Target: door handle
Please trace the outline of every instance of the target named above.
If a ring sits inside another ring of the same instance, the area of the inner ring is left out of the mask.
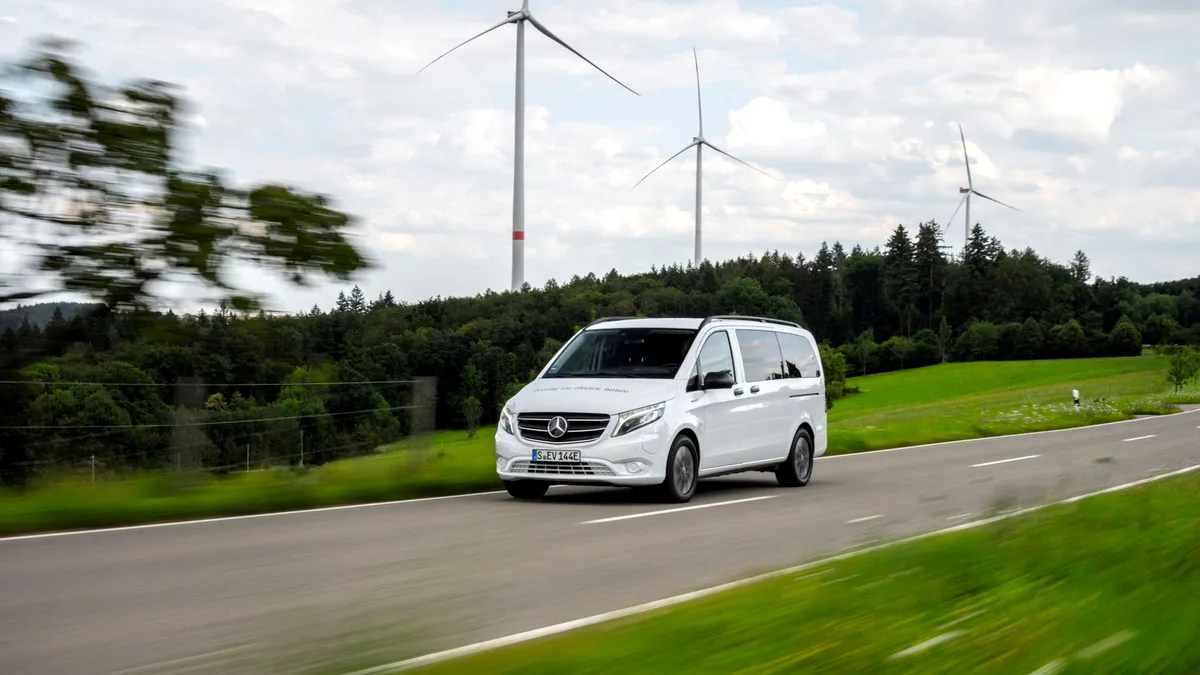
[[[755,385],[750,388],[750,392],[753,394],[754,393],[758,393],[760,390],[759,386]]]
[[[739,388],[734,389],[733,392],[735,396],[741,396],[743,393],[743,389],[739,387]]]

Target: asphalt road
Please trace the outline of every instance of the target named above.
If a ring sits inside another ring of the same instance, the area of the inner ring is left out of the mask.
[[[648,601],[775,569],[858,545],[929,531],[1012,508],[1048,502],[1200,463],[1200,414],[1184,414],[1076,430],[818,459],[809,487],[781,489],[769,473],[702,482],[698,497],[684,507],[639,502],[630,490],[554,488],[543,502],[517,503],[503,493],[386,505],[114,531],[0,540],[0,674],[298,673],[330,658],[353,656],[352,667],[445,649]]]

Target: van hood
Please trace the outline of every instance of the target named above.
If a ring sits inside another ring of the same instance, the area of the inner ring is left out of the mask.
[[[564,412],[610,414],[618,414],[671,399],[677,394],[679,383],[672,379],[596,378],[547,378],[535,380],[524,387],[509,403],[509,410],[515,413],[544,412]]]

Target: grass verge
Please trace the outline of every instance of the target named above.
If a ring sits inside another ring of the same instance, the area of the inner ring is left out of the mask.
[[[1107,359],[950,364],[851,379],[851,384],[862,392],[836,402],[830,413],[830,452],[834,454],[1071,427],[1129,419],[1135,415],[1168,413],[1174,403],[1200,403],[1200,391],[1163,395],[1167,360],[1156,356]],[[309,471],[273,470],[215,478],[206,474],[162,472],[92,484],[89,475],[58,478],[25,493],[0,493],[0,536],[63,529],[128,525],[456,494],[501,488],[494,472],[492,445],[493,428],[484,428],[470,441],[462,431],[437,433],[430,448],[418,449],[406,442],[386,447],[376,455],[331,463]],[[1070,401],[1071,389],[1079,389],[1085,405],[1076,413]]]
[[[1192,473],[1124,491],[1058,506],[974,529],[902,544],[648,614],[410,671],[427,675],[473,673],[537,675],[622,673],[626,675],[770,673],[996,673],[1024,675],[1056,662],[1063,668],[1055,673],[1200,673],[1200,645],[1194,634],[1200,618],[1200,512],[1200,474]]]
[[[492,429],[481,429],[476,439],[466,440],[466,432],[438,432],[429,448],[414,448],[403,442],[374,455],[335,462],[303,472],[285,468],[237,474],[220,478],[200,472],[158,472],[92,484],[88,475],[55,480],[24,493],[0,494],[0,536],[64,529],[106,527],[249,514],[457,494],[498,488],[491,451]]]

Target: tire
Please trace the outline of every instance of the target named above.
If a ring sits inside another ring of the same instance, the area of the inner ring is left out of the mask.
[[[504,481],[505,488],[512,497],[523,500],[534,500],[542,498],[548,490],[549,484],[544,482],[527,480],[517,480],[515,481]]]
[[[791,450],[786,460],[776,468],[775,475],[780,485],[786,487],[802,487],[807,485],[811,478],[813,466],[814,452],[812,437],[806,429],[800,427],[794,436]]]
[[[699,453],[693,441],[685,435],[680,435],[674,441],[668,455],[666,475],[663,482],[657,490],[663,500],[672,503],[684,503],[690,501],[696,492],[698,481],[698,465]]]

